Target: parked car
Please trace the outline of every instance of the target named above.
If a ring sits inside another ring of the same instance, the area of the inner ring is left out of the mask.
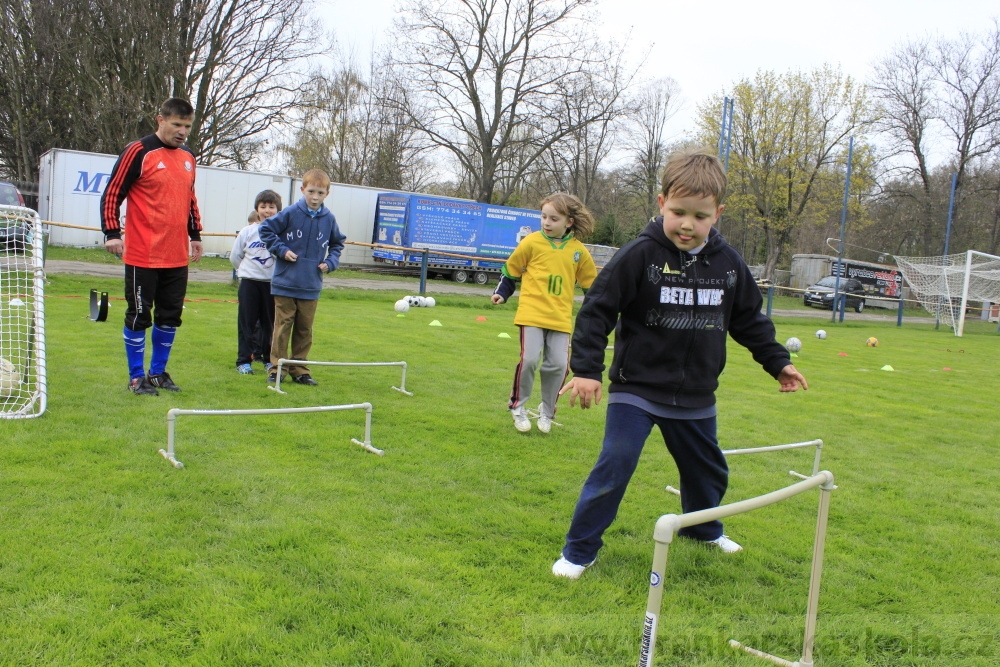
[[[9,183],[0,182],[0,205],[11,206],[24,206],[25,204],[22,194],[11,184]]]
[[[0,223],[0,251],[11,252],[23,252],[29,242],[27,232],[23,222],[15,222],[9,225]],[[0,182],[0,206],[24,206],[24,200],[21,194],[12,184]]]
[[[807,288],[802,299],[805,305],[828,309],[832,309],[837,277],[833,276],[827,276]],[[846,296],[846,306],[853,309],[859,313],[863,311],[865,306],[865,292],[862,284],[858,279],[840,278],[839,293]]]

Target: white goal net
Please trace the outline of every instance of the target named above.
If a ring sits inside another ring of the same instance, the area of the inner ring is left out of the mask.
[[[954,329],[956,335],[961,337],[966,313],[969,303],[985,302],[1000,303],[1000,257],[970,250],[965,253],[933,257],[895,257],[898,267],[917,298],[926,310]]]
[[[46,391],[42,238],[39,215],[33,210],[21,207],[0,206],[0,418],[25,418],[41,416],[46,406]]]

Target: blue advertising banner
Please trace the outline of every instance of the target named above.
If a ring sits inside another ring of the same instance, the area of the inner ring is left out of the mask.
[[[375,242],[487,258],[496,258],[496,262],[475,262],[480,267],[499,268],[504,260],[511,254],[521,239],[540,228],[540,215],[538,211],[419,195],[379,194]],[[373,256],[400,261],[421,262],[421,254],[399,252],[376,249]],[[433,256],[432,263],[459,266],[473,265],[472,260],[437,256]]]

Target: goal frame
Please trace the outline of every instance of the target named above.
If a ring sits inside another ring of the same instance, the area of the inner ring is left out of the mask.
[[[25,224],[24,238],[31,241],[23,246],[21,253],[8,250],[0,251],[2,258],[0,272],[8,273],[13,265],[14,271],[30,274],[30,285],[25,285],[25,293],[8,293],[5,288],[0,295],[1,305],[9,310],[11,300],[15,298],[28,300],[27,330],[23,332],[26,346],[23,367],[19,369],[22,385],[28,385],[15,400],[0,399],[0,419],[25,419],[40,417],[47,410],[47,374],[45,338],[43,236],[42,222],[37,212],[30,208],[17,206],[0,206],[0,221]],[[0,350],[0,355],[9,354],[9,350]],[[7,286],[7,280],[0,280],[0,285]],[[12,257],[16,259],[23,256],[23,260],[11,262]],[[3,224],[8,229],[17,225]]]

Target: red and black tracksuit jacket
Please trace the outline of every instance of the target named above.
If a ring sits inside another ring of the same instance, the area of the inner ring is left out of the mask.
[[[118,217],[121,205],[127,199],[125,222],[126,233],[123,260],[128,265],[146,268],[174,268],[188,265],[189,240],[200,241],[201,221],[194,188],[196,167],[193,153],[185,146],[175,148],[167,146],[154,134],[129,144],[118,158],[101,201],[101,226],[107,240],[121,238],[123,229]]]

